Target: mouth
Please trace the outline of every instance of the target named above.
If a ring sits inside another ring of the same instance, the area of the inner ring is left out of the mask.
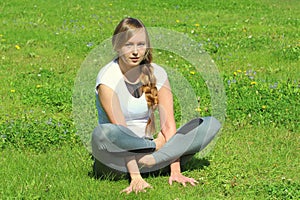
[[[131,59],[130,57],[131,61],[135,63],[139,61],[139,57],[131,57]]]

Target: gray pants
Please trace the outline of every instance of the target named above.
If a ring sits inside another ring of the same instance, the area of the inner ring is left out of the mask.
[[[94,168],[95,173],[100,174],[124,174],[128,173],[125,160],[124,158],[128,156],[134,156],[144,154],[152,154],[156,161],[156,165],[150,168],[141,168],[140,171],[142,173],[159,170],[167,166],[179,158],[190,157],[205,148],[216,135],[221,126],[218,120],[213,117],[205,117],[201,118],[197,118],[192,120],[178,129],[175,135],[159,150],[155,152],[156,144],[151,140],[137,137],[133,132],[126,127],[109,123],[105,124],[99,124],[99,126],[94,129],[92,136],[92,154],[95,159]]]

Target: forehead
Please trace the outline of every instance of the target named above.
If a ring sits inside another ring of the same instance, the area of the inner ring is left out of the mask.
[[[130,39],[126,42],[137,42],[146,41],[146,34],[144,29],[139,29],[135,31],[134,32],[131,38],[128,38]]]

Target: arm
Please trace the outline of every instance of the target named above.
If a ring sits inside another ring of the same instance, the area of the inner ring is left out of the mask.
[[[167,142],[176,132],[176,125],[174,117],[173,102],[173,97],[170,86],[169,81],[167,80],[163,87],[162,86],[158,92],[159,111],[160,117],[160,119],[161,131]]]
[[[126,126],[126,123],[125,118],[121,110],[121,108],[119,100],[117,96],[112,89],[105,85],[102,85],[102,84],[98,86],[98,97],[102,106],[108,117],[111,123],[121,125]]]
[[[160,121],[161,127],[161,131],[167,142],[176,132],[176,125],[174,116],[173,101],[173,97],[170,86],[169,81],[167,80],[163,87],[159,90],[158,95],[159,105]],[[178,160],[171,164],[171,173],[179,173],[181,172],[179,158]]]
[[[170,86],[169,81],[167,80],[163,87],[159,90],[158,95],[159,105],[160,121],[161,127],[161,131],[167,142],[176,132],[176,125],[174,115],[173,101],[173,97]],[[186,184],[184,183],[188,182],[192,185],[196,185],[194,184],[198,182],[194,180],[194,179],[186,177],[181,174],[180,161],[180,159],[178,159],[170,165],[171,175],[170,174],[169,184],[171,185],[173,180],[183,184],[185,186]]]
[[[121,108],[119,100],[117,96],[112,89],[104,85],[99,85],[98,88],[98,97],[102,106],[108,117],[111,123],[121,125],[127,127],[126,123],[125,118],[121,110]],[[135,191],[136,193],[140,191],[144,191],[146,188],[151,187],[146,181],[144,181],[140,174],[139,170],[138,165],[134,156],[129,156],[131,157],[126,157],[125,159],[127,166],[131,179],[131,181],[130,186],[123,190],[122,192],[131,193],[129,192]]]

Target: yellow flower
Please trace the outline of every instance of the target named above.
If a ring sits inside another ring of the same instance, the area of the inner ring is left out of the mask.
[[[1,35],[0,33],[0,37],[3,37],[2,33]]]
[[[197,23],[196,22],[195,26],[198,27],[201,25]]]
[[[254,85],[258,84],[256,83],[258,82],[253,81],[249,84]]]
[[[41,85],[36,85],[36,88],[41,88],[43,86]]]
[[[181,21],[177,19],[176,22],[177,23],[179,23]]]
[[[193,75],[195,74],[195,71],[190,71],[190,74]]]
[[[262,109],[266,109],[266,106],[264,105],[263,104]]]
[[[232,73],[234,74],[235,77],[237,74],[237,72]]]
[[[243,72],[241,70],[237,70],[238,74],[239,73]]]
[[[18,51],[20,48],[20,46],[19,45],[15,45],[15,47]]]
[[[10,91],[11,93],[15,93],[16,92],[15,89],[11,89]]]
[[[201,108],[197,107],[195,110],[195,111],[200,112],[201,112]]]

